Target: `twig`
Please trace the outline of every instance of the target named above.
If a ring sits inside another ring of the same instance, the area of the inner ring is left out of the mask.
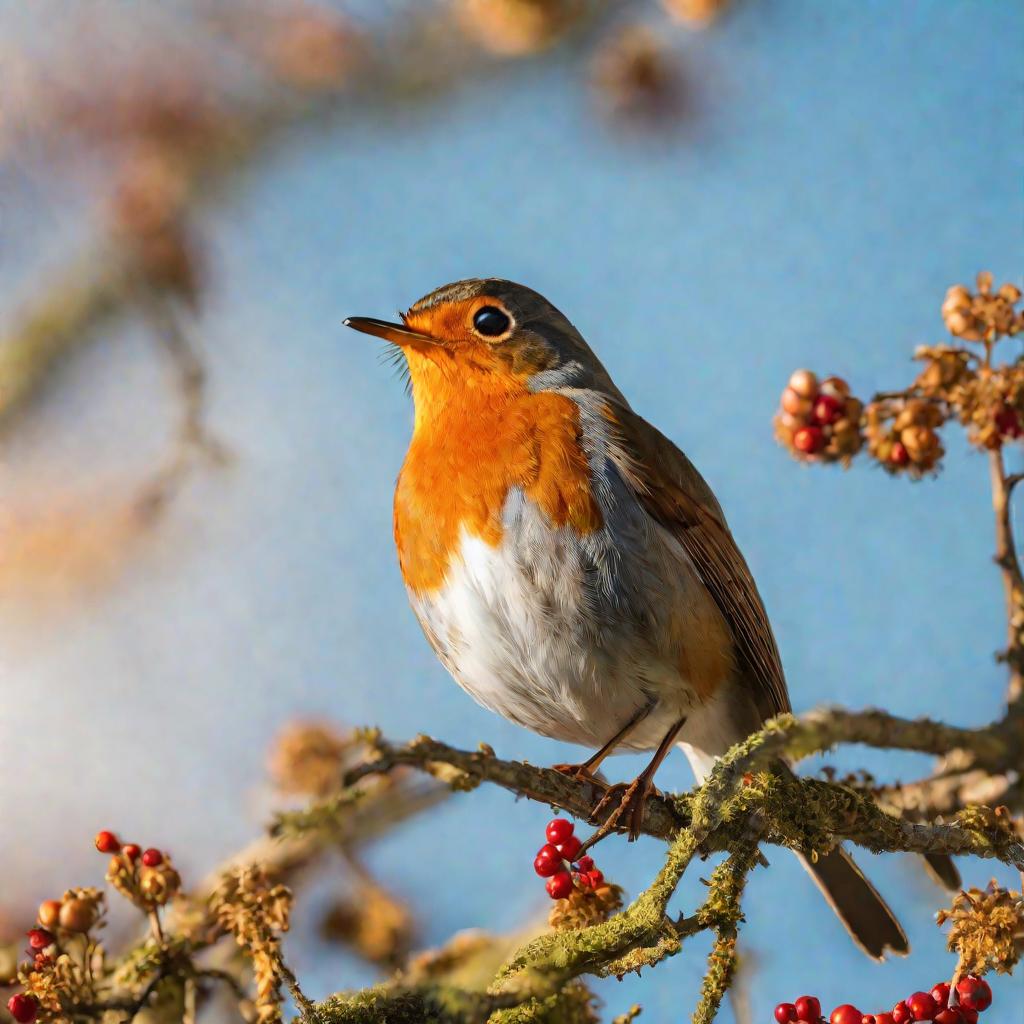
[[[1002,573],[1007,615],[1007,648],[1004,656],[1010,670],[1010,679],[1008,689],[1008,719],[1015,724],[1018,732],[1024,731],[1024,581],[1014,539],[1011,515],[1010,499],[1012,491],[1021,478],[1021,473],[1007,477],[1002,448],[993,449],[989,454],[993,505],[995,515],[996,547],[995,560]]]

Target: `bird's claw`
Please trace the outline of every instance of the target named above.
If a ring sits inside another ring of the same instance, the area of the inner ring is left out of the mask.
[[[560,763],[552,766],[552,770],[564,775],[575,781],[587,782],[601,785],[600,780],[597,775],[592,772],[585,763],[574,764],[570,763]]]
[[[646,803],[649,797],[657,791],[648,778],[642,774],[628,784],[618,782],[609,787],[591,812],[591,819],[596,820],[618,794],[622,794],[618,804],[601,826],[598,834],[602,836],[615,829],[621,829],[620,821],[628,816],[628,838],[631,842],[636,840],[640,834]]]

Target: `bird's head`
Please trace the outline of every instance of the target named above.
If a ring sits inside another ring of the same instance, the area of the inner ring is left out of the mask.
[[[418,414],[423,406],[448,401],[472,387],[492,391],[538,391],[566,387],[591,388],[618,395],[609,377],[578,331],[558,309],[536,292],[524,286],[502,279],[470,279],[443,286],[416,302],[396,323],[361,317],[347,318],[345,325],[384,339],[399,348],[407,360]]]

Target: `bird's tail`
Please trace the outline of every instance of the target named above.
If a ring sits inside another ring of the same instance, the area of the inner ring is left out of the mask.
[[[826,853],[817,855],[815,859],[798,854],[799,859],[855,942],[869,957],[882,960],[887,949],[899,955],[909,954],[909,944],[903,929],[881,896],[860,870],[850,856],[840,845]],[[703,782],[715,764],[715,756],[684,741],[680,744],[692,766],[698,782]],[[790,766],[780,759],[774,766],[781,773],[792,775]]]
[[[844,849],[839,846],[813,860],[801,854],[799,859],[855,942],[867,955],[877,960],[883,960],[887,949],[899,955],[907,955],[910,950],[907,938],[900,924],[881,896]]]

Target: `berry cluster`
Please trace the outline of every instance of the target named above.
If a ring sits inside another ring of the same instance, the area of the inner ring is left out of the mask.
[[[555,900],[567,899],[575,890],[596,890],[604,884],[603,872],[595,868],[593,859],[586,855],[574,861],[583,843],[574,835],[574,825],[566,819],[556,817],[546,825],[546,843],[539,850],[534,860],[534,870],[540,876],[547,879],[546,889],[550,897]]]
[[[37,911],[37,924],[27,932],[28,946],[27,953],[31,961],[29,970],[38,973],[54,968],[65,944],[89,933],[102,919],[104,907],[103,895],[96,889],[69,889],[60,900],[50,899],[43,902]],[[31,1024],[40,1013],[41,1004],[37,995],[31,992],[20,992],[11,996],[7,1003],[7,1010],[18,1024]]]
[[[7,1004],[7,1010],[18,1024],[30,1024],[42,1015],[43,1020],[55,1019],[62,1005],[60,991],[76,981],[76,972],[68,969],[68,951],[81,950],[83,941],[87,957],[91,956],[92,932],[102,925],[105,903],[104,893],[94,888],[77,888],[66,891],[61,899],[45,900],[38,909],[36,926],[27,932],[29,962],[19,970],[19,977],[26,990],[12,995]],[[143,849],[135,843],[122,843],[112,831],[104,830],[96,834],[94,845],[99,852],[111,856],[106,875],[108,881],[140,909],[149,914],[159,935],[158,909],[169,901],[180,889],[180,879],[167,854],[155,848]]]
[[[123,895],[143,911],[150,912],[167,903],[179,890],[181,881],[167,853],[155,848],[142,849],[139,845],[132,843],[122,844],[113,832],[102,830],[95,836],[95,846],[99,852],[112,855],[106,874],[107,881]]]
[[[1004,284],[998,290],[994,290],[992,273],[982,271],[976,278],[976,294],[961,284],[953,286],[948,290],[941,308],[941,313],[947,329],[954,336],[970,342],[991,342],[1003,335],[1011,336],[1024,331],[1024,312],[1015,309],[1022,296],[1021,290],[1011,283]]]
[[[828,1024],[914,1024],[918,1022],[932,1022],[936,1024],[977,1024],[980,1014],[992,1004],[992,995],[989,985],[979,977],[967,976],[957,982],[954,992],[946,981],[938,983],[928,992],[920,991],[897,1003],[891,1011],[865,1014],[851,1004],[843,1004],[834,1009],[828,1019]],[[812,996],[802,996],[793,1003],[782,1003],[775,1007],[774,1017],[777,1024],[821,1024],[825,1021],[819,1000]]]
[[[965,428],[970,444],[982,450],[997,451],[1007,443],[1024,440],[1024,362],[1016,358],[1000,363],[994,358],[999,341],[1024,333],[1024,309],[1018,309],[1023,293],[1010,283],[995,290],[991,273],[978,274],[975,292],[960,284],[949,289],[941,309],[944,324],[956,343],[918,346],[913,356],[925,366],[909,387],[879,393],[864,406],[850,395],[846,383],[835,377],[820,382],[810,370],[796,370],[783,393],[774,424],[777,439],[798,461],[848,464],[863,447],[888,473],[918,479],[939,469],[944,452],[938,429],[955,419]]]
[[[848,384],[839,377],[830,377],[820,382],[811,370],[801,369],[793,373],[781,397],[780,406],[774,421],[776,438],[801,461],[848,462],[861,448],[863,441],[860,429],[860,420],[864,405],[851,395]]]
[[[937,430],[943,423],[945,416],[941,407],[932,401],[912,397],[897,412],[881,404],[873,403],[868,407],[866,418],[866,433],[870,452],[890,474],[906,469],[917,476],[934,470],[945,452]]]

